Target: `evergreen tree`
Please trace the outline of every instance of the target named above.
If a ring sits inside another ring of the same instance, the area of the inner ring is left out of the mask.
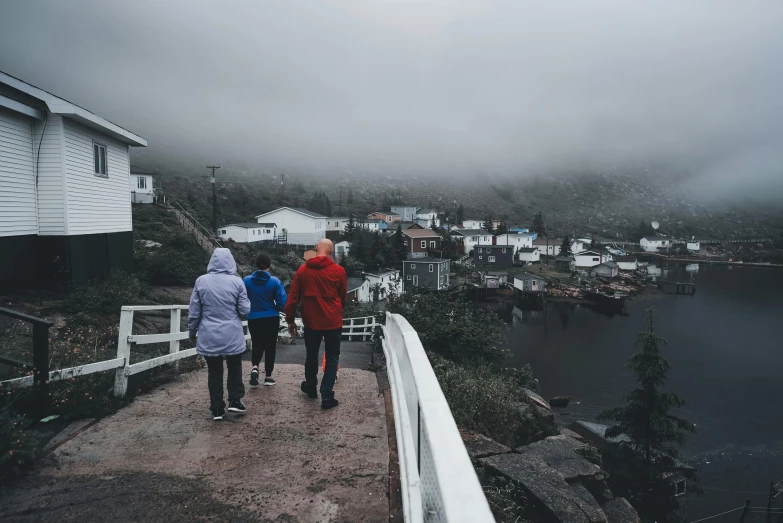
[[[394,261],[398,264],[407,259],[407,249],[405,245],[405,239],[402,233],[402,228],[400,224],[398,224],[396,233],[392,236],[392,245],[391,245],[393,256]]]
[[[509,233],[508,232],[508,228],[506,222],[501,222],[495,231],[494,236],[498,236]]]
[[[348,221],[345,226],[344,231],[345,236],[346,240],[350,242],[354,241],[356,234],[357,226],[353,214],[351,214]]]
[[[431,220],[430,224],[430,228],[436,231],[437,231],[438,227],[436,224],[436,219],[433,217]]]
[[[571,241],[568,235],[565,235],[561,244],[558,256],[565,257],[572,255],[571,248]]]
[[[353,196],[353,192],[352,189],[350,189],[348,190],[347,199],[347,204],[353,204],[354,200]]]
[[[671,521],[678,507],[677,497],[673,497],[672,485],[663,479],[677,469],[676,459],[680,448],[686,440],[686,433],[695,433],[695,426],[687,420],[671,414],[669,410],[683,407],[686,401],[676,394],[659,390],[665,385],[671,365],[660,351],[668,342],[655,333],[655,309],[649,308],[647,318],[649,329],[638,333],[633,345],[641,351],[627,360],[626,365],[636,378],[639,387],[625,394],[621,398],[626,405],[602,411],[598,418],[615,423],[604,434],[609,438],[625,435],[630,439],[628,446],[634,452],[632,457],[622,460],[632,473],[632,482],[627,485],[629,493],[637,508],[646,521]]]
[[[487,216],[482,224],[482,229],[487,230],[485,231],[491,232],[493,229],[492,224],[493,220],[490,214],[489,216]]]
[[[540,211],[535,215],[532,227],[532,232],[536,233],[540,236],[544,236],[546,231],[545,230],[545,226],[542,213]]]
[[[325,196],[325,199],[324,214],[331,217],[333,215],[333,211],[331,202],[328,196]]]
[[[464,208],[462,204],[460,204],[457,209],[456,212],[456,223],[457,223],[461,224],[464,220]]]
[[[639,241],[646,236],[651,235],[655,232],[651,225],[642,219],[639,224],[633,236],[634,241]]]

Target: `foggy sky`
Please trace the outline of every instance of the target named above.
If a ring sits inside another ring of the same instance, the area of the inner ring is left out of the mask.
[[[696,172],[694,185],[728,193],[783,194],[783,2],[742,0],[669,1],[313,0],[237,1],[3,0],[0,4],[0,69],[65,98],[149,139],[149,154],[161,157],[189,154],[215,162],[261,168],[319,169],[325,172],[380,171],[410,175],[435,172],[447,177],[484,173],[525,176],[544,171],[577,170],[593,165],[635,165],[659,161]]]

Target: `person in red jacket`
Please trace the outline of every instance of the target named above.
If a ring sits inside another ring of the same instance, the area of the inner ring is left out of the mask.
[[[342,314],[347,292],[347,277],[344,269],[332,260],[333,243],[327,239],[321,239],[316,247],[316,256],[309,259],[297,271],[292,282],[288,299],[284,310],[289,332],[292,338],[296,337],[295,317],[297,305],[301,302],[301,315],[304,326],[304,338],[306,350],[305,371],[305,380],[301,384],[301,390],[311,398],[318,398],[317,385],[318,357],[322,339],[325,345],[326,366],[320,389],[322,401],[321,405],[325,410],[339,405],[333,391],[339,359],[342,331]]]

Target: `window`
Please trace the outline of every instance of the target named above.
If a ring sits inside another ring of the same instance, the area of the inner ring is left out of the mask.
[[[264,231],[268,234],[272,233],[271,232],[271,230],[267,229]]]
[[[506,253],[506,249],[504,247],[502,250],[502,253]]]
[[[479,261],[480,260],[484,258],[482,256],[478,256]]]
[[[422,241],[421,242],[421,248],[426,248],[426,240]]]
[[[147,186],[146,181],[146,177],[141,176],[137,178],[137,188],[142,189],[146,189]]]
[[[495,262],[496,258],[495,256],[488,256],[488,260],[490,263]]]
[[[225,230],[221,230],[221,234],[225,234],[223,235],[227,234],[227,230],[223,229]]]
[[[434,264],[429,264],[429,272],[434,272]]]
[[[482,251],[483,253],[482,248],[478,248],[478,252],[481,253]]]
[[[106,146],[97,142],[93,142],[94,162],[94,174],[102,176],[107,176],[107,167]]]
[[[337,221],[335,221],[335,227],[339,227],[339,222]]]
[[[406,279],[410,281],[411,279],[411,275],[407,275]]]
[[[414,270],[416,269],[416,264],[411,264],[411,269]]]
[[[596,257],[592,258],[592,261],[600,261],[600,259],[598,258],[594,258]]]
[[[430,248],[435,249],[436,247],[436,241],[430,241]]]

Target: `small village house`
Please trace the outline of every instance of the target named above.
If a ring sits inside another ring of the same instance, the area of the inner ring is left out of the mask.
[[[618,264],[619,269],[622,271],[636,271],[638,268],[638,261],[636,256],[626,255],[628,256],[616,256],[614,261]]]
[[[691,253],[695,253],[700,251],[700,242],[695,240],[691,240],[686,242],[686,247],[687,251]]]
[[[574,254],[575,264],[577,268],[587,268],[594,267],[606,261],[612,261],[612,254],[600,252],[598,251],[588,250],[586,251],[578,252]]]
[[[493,237],[490,232],[480,229],[461,229],[452,231],[452,237],[458,245],[458,252],[465,254],[471,254],[474,250],[476,245],[492,245],[493,241]]]
[[[527,292],[540,293],[545,291],[545,279],[530,273],[522,273],[514,276],[514,288],[522,292]]]
[[[334,244],[334,250],[335,256],[339,262],[342,258],[350,253],[350,243],[347,241],[342,241]]]
[[[590,249],[592,243],[592,239],[586,239],[574,239],[571,244],[571,252],[574,253],[582,252]]]
[[[0,219],[0,248],[4,254],[0,259],[0,289],[23,288],[57,283],[74,284],[105,277],[114,271],[133,272],[133,233],[130,188],[130,147],[147,147],[145,139],[79,106],[0,71]]]
[[[218,236],[222,239],[228,240],[229,239],[237,243],[248,243],[264,241],[276,241],[277,236],[276,232],[277,228],[276,224],[272,223],[240,223],[225,225],[218,228]]]
[[[430,229],[421,229],[411,228],[402,231],[404,242],[409,258],[415,258],[426,257],[429,253],[439,251],[441,247],[441,238],[439,234]],[[395,230],[392,234],[396,234]]]
[[[487,288],[497,288],[506,286],[508,281],[508,271],[486,271],[482,273],[479,273],[481,278],[482,282],[486,284]]]
[[[150,204],[155,202],[154,172],[150,170],[137,165],[131,164],[130,169],[130,183],[131,203],[136,204]]]
[[[326,225],[327,217],[301,208],[281,207],[281,208],[256,216],[257,223],[277,223],[278,242],[297,245],[314,246],[322,239],[326,237]]]
[[[372,232],[374,231],[385,230],[388,228],[388,224],[385,220],[379,219],[368,219],[356,223],[356,226],[366,229]]]
[[[392,212],[375,212],[368,215],[367,218],[369,220],[384,220],[388,224],[394,224],[401,221],[400,215]]]
[[[538,247],[525,247],[517,249],[518,260],[524,264],[528,264],[540,261],[540,252]]]
[[[366,273],[365,277],[369,283],[371,298],[374,293],[377,285],[379,294],[378,299],[382,300],[387,298],[392,292],[398,294],[401,292],[400,283],[400,275],[398,270],[388,268]]]
[[[515,250],[513,246],[507,245],[491,245],[486,246],[478,246],[474,249],[473,262],[476,267],[483,267],[489,270],[492,268],[509,268],[513,266],[514,254]]]
[[[426,228],[431,228],[434,224],[435,228],[440,226],[440,221],[438,217],[438,213],[432,209],[419,209],[417,212],[415,221],[421,225]]]
[[[592,275],[605,278],[614,278],[619,276],[619,267],[617,263],[609,261],[598,264],[592,268]]]
[[[670,249],[673,245],[673,241],[669,238],[664,236],[648,236],[640,239],[640,247],[647,252],[657,252]]]
[[[474,220],[470,219],[472,220],[464,220],[462,223],[463,228],[466,229],[478,230],[483,228],[483,220]]]
[[[562,272],[572,272],[576,269],[575,261],[573,257],[557,257],[554,262],[555,270]]]
[[[417,217],[417,213],[419,208],[416,206],[391,206],[391,212],[400,216],[400,221],[407,222],[415,222]]]
[[[431,290],[441,290],[448,289],[449,285],[450,269],[450,260],[430,257],[419,258],[419,259],[403,261],[403,291],[406,292],[415,287],[425,287]]]
[[[330,239],[336,239],[345,231],[345,227],[349,221],[349,217],[326,217],[326,237]]]
[[[512,233],[510,234],[504,234],[496,236],[494,242],[499,245],[513,245],[516,249],[523,248],[529,248],[533,247],[533,240],[532,235],[525,233]]]
[[[532,246],[538,248],[542,256],[555,256],[559,253],[560,247],[562,244],[563,239],[554,239],[538,238],[533,240],[532,241]]]
[[[363,278],[347,278],[347,290],[346,299],[351,302],[356,302],[365,303],[371,301],[370,294],[370,289],[369,282]]]

